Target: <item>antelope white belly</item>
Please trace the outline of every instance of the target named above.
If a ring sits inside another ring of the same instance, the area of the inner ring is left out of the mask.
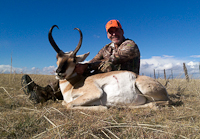
[[[111,106],[118,104],[126,104],[131,103],[135,105],[139,105],[145,103],[146,101],[146,100],[136,88],[135,86],[136,76],[130,72],[122,72],[124,73],[115,74],[98,80],[99,85],[99,87],[100,85],[104,92],[104,95],[106,95],[106,105]]]

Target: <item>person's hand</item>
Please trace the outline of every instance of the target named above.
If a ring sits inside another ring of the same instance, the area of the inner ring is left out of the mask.
[[[101,63],[99,67],[99,70],[103,72],[110,72],[112,69],[112,63],[107,61],[105,61]]]
[[[74,70],[77,74],[82,75],[86,70],[88,66],[87,62],[86,64],[76,64],[75,70]]]

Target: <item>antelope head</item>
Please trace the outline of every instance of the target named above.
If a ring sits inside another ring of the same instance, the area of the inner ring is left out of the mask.
[[[54,49],[57,53],[57,57],[56,55],[57,61],[57,67],[58,65],[56,72],[56,77],[59,79],[66,79],[70,77],[73,73],[76,65],[79,61],[80,62],[84,61],[89,54],[89,52],[85,54],[76,56],[76,55],[80,48],[82,43],[82,40],[83,36],[81,30],[78,28],[74,28],[79,31],[80,37],[80,38],[79,42],[74,51],[69,52],[65,52],[65,53],[61,50],[55,42],[52,36],[52,31],[54,27],[58,27],[57,25],[53,25],[50,29],[48,34],[48,38],[50,43]]]

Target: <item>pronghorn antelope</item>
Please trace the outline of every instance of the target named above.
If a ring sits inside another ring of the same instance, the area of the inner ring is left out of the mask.
[[[60,87],[62,94],[64,99],[62,104],[66,106],[67,109],[76,109],[101,110],[105,110],[111,106],[135,108],[146,107],[152,107],[156,104],[169,104],[166,102],[170,101],[168,94],[165,88],[162,84],[151,78],[146,76],[141,76],[129,71],[115,71],[93,75],[88,77],[87,78],[77,74],[74,70],[77,63],[84,61],[89,54],[89,52],[85,54],[81,55],[76,55],[81,46],[82,42],[82,33],[79,28],[74,28],[79,31],[80,35],[80,39],[78,44],[74,51],[64,53],[57,45],[54,40],[52,36],[52,31],[54,27],[58,28],[57,24],[51,27],[48,35],[50,43],[53,47],[57,53],[57,63],[56,78],[59,79]]]

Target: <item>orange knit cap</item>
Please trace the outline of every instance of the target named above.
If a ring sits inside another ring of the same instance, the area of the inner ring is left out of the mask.
[[[107,31],[112,27],[121,28],[122,30],[122,27],[119,21],[117,20],[111,20],[107,22],[106,27],[106,31]]]

